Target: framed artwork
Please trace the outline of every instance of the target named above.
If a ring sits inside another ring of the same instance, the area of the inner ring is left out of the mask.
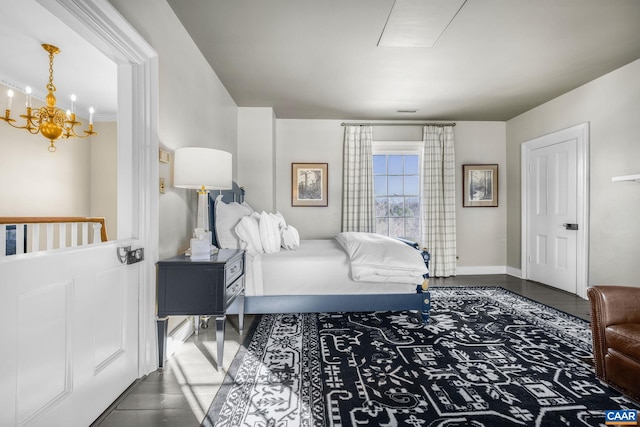
[[[324,207],[328,206],[328,163],[292,163],[292,206],[297,207]]]
[[[498,207],[498,164],[467,164],[463,166],[463,207]]]

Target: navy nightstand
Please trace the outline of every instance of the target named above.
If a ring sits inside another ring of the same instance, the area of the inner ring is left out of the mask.
[[[218,253],[211,256],[210,260],[193,261],[185,255],[181,255],[157,262],[157,318],[159,366],[163,367],[166,356],[166,345],[168,316],[177,315],[214,316],[216,323],[217,361],[220,370],[223,357],[226,310],[235,300],[239,298],[239,328],[242,335],[244,307],[244,251],[238,250],[220,249]],[[196,331],[199,327],[199,320],[197,320]]]

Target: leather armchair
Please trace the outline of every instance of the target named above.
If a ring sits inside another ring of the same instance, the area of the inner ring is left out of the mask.
[[[622,392],[636,401],[640,401],[640,288],[623,286],[595,286],[589,288],[587,292],[590,301],[591,311],[591,323],[594,359],[596,372],[596,376],[603,382]]]

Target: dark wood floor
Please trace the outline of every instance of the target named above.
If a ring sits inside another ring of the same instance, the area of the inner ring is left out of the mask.
[[[499,286],[516,293],[588,321],[590,320],[590,310],[588,300],[583,299],[567,292],[545,285],[539,283],[521,279],[507,275],[471,275],[467,276],[459,276],[448,278],[434,278],[430,279],[430,286],[434,287],[441,286]]]
[[[135,384],[120,397],[92,426],[111,427],[180,427],[199,426],[224,377],[229,364],[236,352],[243,337],[238,336],[237,327],[232,317],[227,323],[223,369],[216,371],[217,363],[211,355],[216,354],[215,339],[215,331],[211,329],[204,330],[199,336],[193,336],[178,349],[170,358],[166,367],[149,375]],[[430,287],[447,286],[499,286],[526,297],[589,321],[589,305],[587,301],[576,296],[539,283],[523,280],[507,275],[479,275],[430,279]],[[254,318],[247,315],[246,324],[250,324]]]

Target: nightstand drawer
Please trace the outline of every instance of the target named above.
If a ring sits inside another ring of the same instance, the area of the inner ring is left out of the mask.
[[[226,287],[226,297],[227,305],[244,289],[244,279],[241,279]]]
[[[235,280],[243,274],[244,270],[243,257],[240,257],[239,259],[230,264],[225,267],[225,286],[227,287],[232,284]]]

